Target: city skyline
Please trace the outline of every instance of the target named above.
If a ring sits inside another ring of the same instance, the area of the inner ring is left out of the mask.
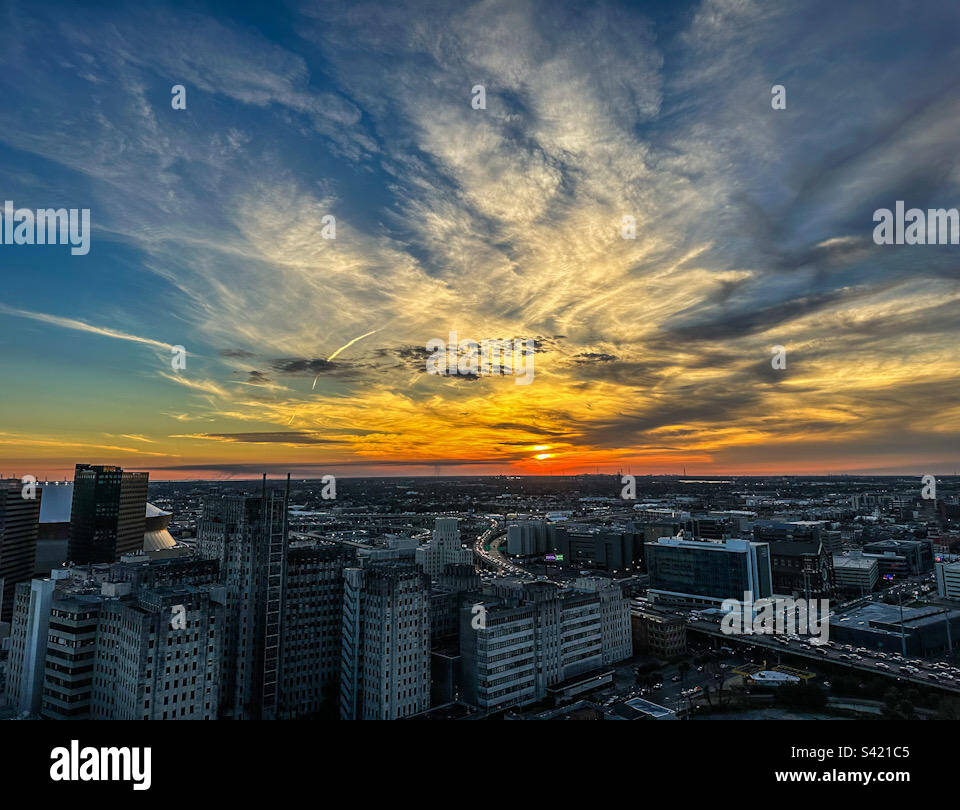
[[[271,9],[87,8],[7,2],[0,7],[0,201],[29,209],[90,209],[90,252],[74,256],[66,245],[0,244],[5,284],[0,306],[0,469],[4,474],[71,479],[76,461],[150,472],[150,481],[258,476],[557,475],[623,471],[638,475],[953,475],[960,455],[960,412],[952,399],[960,367],[954,355],[960,312],[955,246],[875,244],[873,211],[902,202],[922,210],[957,206],[960,175],[953,128],[960,96],[952,80],[960,9],[944,2],[910,9],[893,2],[848,6],[703,0],[698,2],[545,6],[537,3],[292,4]],[[429,374],[427,345],[452,333],[469,340],[535,340],[535,375],[528,386],[506,376]],[[770,104],[776,86],[785,88],[785,108]],[[772,363],[774,346],[785,349],[785,368]]]

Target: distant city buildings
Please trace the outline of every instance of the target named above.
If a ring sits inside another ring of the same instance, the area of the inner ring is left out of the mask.
[[[686,653],[686,623],[683,618],[657,610],[653,607],[635,600],[631,608],[631,625],[634,649],[637,652],[645,653],[661,660],[669,660]]]
[[[0,527],[39,526],[38,542],[52,541],[26,567],[21,557],[0,557],[0,570],[13,559],[6,703],[16,714],[50,719],[398,719],[418,716],[547,716],[543,709],[613,687],[623,675],[615,666],[636,653],[669,662],[687,654],[687,608],[717,608],[724,600],[777,595],[830,599],[833,605],[889,586],[889,578],[917,580],[936,566],[939,600],[960,598],[960,564],[949,561],[955,526],[935,526],[943,561],[935,564],[924,511],[909,492],[859,498],[857,507],[832,485],[822,497],[801,482],[737,485],[724,491],[661,486],[662,495],[632,506],[597,490],[615,486],[617,477],[584,477],[582,481],[395,483],[378,503],[376,487],[345,482],[327,503],[308,481],[269,487],[267,482],[159,482],[147,504],[145,480],[114,467],[77,466],[78,483],[37,484],[37,499],[21,498],[21,480],[7,480],[3,509],[19,518]],[[830,638],[886,651],[906,649],[909,655],[943,655],[959,631],[960,612],[917,594],[930,586],[908,582],[894,594],[904,600],[903,622],[898,606],[865,601],[833,612]],[[66,538],[92,560],[66,562]],[[458,518],[448,509],[465,492]],[[492,545],[514,558],[506,566]],[[483,555],[463,542],[485,543]],[[648,716],[643,711],[622,709],[628,717]]]
[[[415,556],[416,562],[431,579],[435,579],[440,576],[445,566],[449,564],[472,564],[473,558],[473,553],[469,548],[462,548],[460,534],[460,521],[456,518],[437,518],[431,540],[417,548]]]

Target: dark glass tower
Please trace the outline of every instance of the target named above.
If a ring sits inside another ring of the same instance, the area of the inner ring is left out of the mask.
[[[77,564],[116,562],[122,554],[140,551],[144,538],[148,473],[125,472],[120,467],[78,464],[75,471],[68,559]]]

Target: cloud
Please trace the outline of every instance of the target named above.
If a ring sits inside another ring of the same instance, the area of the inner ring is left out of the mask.
[[[171,345],[89,322],[135,322],[142,334],[183,334],[192,351],[189,375],[165,373],[163,413],[178,421],[213,420],[208,438],[223,445],[274,445],[292,464],[319,443],[341,464],[413,464],[426,459],[538,469],[518,448],[539,438],[556,438],[552,465],[586,466],[631,457],[653,465],[685,457],[722,465],[772,464],[771,447],[789,464],[798,441],[817,447],[811,465],[851,452],[882,468],[870,443],[905,453],[892,436],[913,434],[915,396],[955,383],[960,370],[954,357],[960,294],[954,250],[877,248],[870,239],[872,210],[903,198],[920,208],[954,205],[960,186],[954,134],[960,92],[951,82],[960,48],[948,36],[960,12],[944,2],[917,10],[881,0],[869,9],[817,0],[801,3],[701,0],[681,14],[611,2],[562,5],[488,0],[463,4],[310,3],[277,9],[282,26],[298,35],[279,43],[253,23],[225,14],[59,10],[55,27],[40,7],[20,7],[0,34],[1,141],[23,160],[0,162],[0,176],[20,198],[56,192],[92,202],[99,254],[121,265],[90,274],[90,297],[75,296],[69,276],[50,286],[51,311],[72,312],[72,318],[41,314],[16,287],[1,314],[171,351]],[[426,341],[454,330],[464,339],[534,335],[538,360],[533,385],[425,374]],[[953,413],[923,422],[938,442],[917,444],[930,454],[956,440]],[[168,87],[175,81],[188,85],[188,109],[171,111]],[[770,108],[770,86],[787,87],[787,110]],[[771,345],[787,347],[787,370],[770,367]],[[485,111],[471,107],[471,88],[479,82],[488,91]],[[336,239],[324,238],[323,216],[336,216]],[[622,238],[623,217],[636,221],[636,239]],[[91,305],[129,318],[87,317]],[[106,360],[97,371],[128,386]],[[131,399],[155,408],[147,391]]]
[[[92,325],[76,319],[19,309],[0,304],[0,314],[29,319],[62,328],[145,345],[168,352],[174,349],[173,345],[160,341],[130,334],[110,328]]]

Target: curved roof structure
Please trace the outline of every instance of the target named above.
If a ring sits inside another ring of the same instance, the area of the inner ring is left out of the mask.
[[[70,522],[74,484],[71,480],[62,482],[45,482],[41,485],[42,491],[41,502],[40,523],[54,524],[59,523],[66,524]],[[174,547],[177,543],[167,529],[173,514],[161,509],[148,502],[146,506],[145,515],[144,551],[156,551]]]

